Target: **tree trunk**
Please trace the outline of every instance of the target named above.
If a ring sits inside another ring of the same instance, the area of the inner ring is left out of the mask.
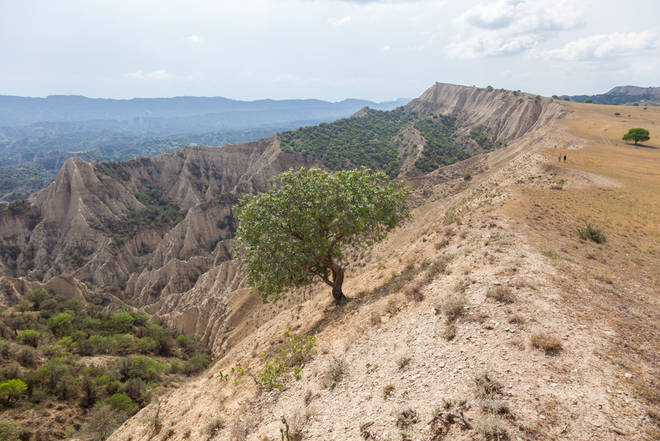
[[[332,287],[332,294],[335,301],[336,305],[340,305],[346,302],[348,300],[343,293],[342,288],[344,277],[344,269],[337,264],[333,264],[332,267],[333,282]]]

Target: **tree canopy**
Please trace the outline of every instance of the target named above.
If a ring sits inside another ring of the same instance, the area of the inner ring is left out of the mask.
[[[640,142],[646,141],[650,139],[650,133],[647,129],[641,128],[631,128],[623,137],[622,139],[627,141],[629,140],[633,140],[635,145],[636,145]]]
[[[403,184],[390,181],[384,173],[363,168],[330,173],[317,169],[290,170],[276,177],[272,188],[267,192],[247,196],[239,202],[235,213],[238,220],[237,239],[238,256],[246,266],[249,283],[257,290],[264,300],[275,298],[287,288],[305,286],[319,279],[332,287],[332,293],[337,305],[346,300],[341,287],[344,277],[346,249],[364,247],[384,239],[387,233],[409,215],[406,200],[409,191]]]

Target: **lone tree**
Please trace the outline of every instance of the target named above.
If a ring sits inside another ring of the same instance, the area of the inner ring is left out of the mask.
[[[318,279],[332,287],[332,295],[337,305],[347,300],[342,290],[345,268],[345,249],[360,248],[380,241],[409,214],[406,201],[409,190],[403,184],[391,182],[383,172],[372,173],[368,168],[354,170],[328,173],[318,169],[289,170],[276,177],[272,189],[263,193],[247,196],[240,201],[236,210],[238,223],[236,247],[240,260],[246,265],[249,283],[255,287],[265,301],[272,297],[276,299],[284,289],[308,285]]]
[[[627,141],[629,140],[633,140],[635,145],[636,145],[640,142],[646,141],[650,139],[650,132],[643,128],[631,128],[623,137],[622,139]]]

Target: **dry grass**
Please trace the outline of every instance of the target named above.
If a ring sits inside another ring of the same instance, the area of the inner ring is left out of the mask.
[[[214,438],[219,432],[221,430],[226,426],[225,420],[221,417],[216,417],[204,427],[202,433],[207,436],[208,440]]]
[[[347,370],[347,366],[346,362],[342,359],[338,357],[333,357],[324,374],[323,381],[323,387],[332,390],[342,381],[346,374]]]
[[[442,337],[447,341],[451,341],[456,337],[457,331],[456,327],[454,323],[450,323],[452,324],[448,324],[442,333]]]
[[[503,421],[493,416],[484,416],[486,417],[481,417],[475,421],[474,428],[480,440],[487,441],[506,441],[510,439],[507,428]]]
[[[493,299],[501,303],[509,304],[515,302],[515,296],[510,288],[505,286],[497,286],[489,288],[485,297]]]
[[[411,408],[407,408],[402,410],[398,413],[396,422],[396,426],[402,429],[406,429],[418,422],[418,416],[417,411]]]
[[[391,383],[383,387],[383,397],[384,399],[388,399],[394,392],[395,391],[395,387],[393,383],[392,385]]]
[[[553,336],[543,333],[538,333],[533,335],[530,339],[530,344],[533,348],[542,350],[548,355],[554,355],[559,353],[562,349],[562,345],[560,340]]]
[[[587,326],[600,323],[604,317],[616,333],[615,340],[603,351],[613,358],[624,358],[636,361],[635,378],[644,378],[644,383],[653,384],[660,376],[660,366],[657,362],[657,349],[660,345],[660,324],[658,308],[660,294],[660,192],[648,190],[660,188],[660,142],[660,108],[618,107],[569,103],[578,113],[576,118],[565,119],[559,123],[571,133],[588,142],[584,148],[567,151],[567,161],[556,165],[558,150],[551,148],[545,152],[556,178],[570,177],[571,187],[560,191],[536,187],[516,188],[516,199],[507,203],[502,212],[521,224],[526,230],[531,244],[551,258],[549,262],[561,270],[556,284],[564,292],[563,300],[576,319]],[[596,247],[580,241],[576,231],[584,226],[585,219],[604,230],[608,241]],[[631,127],[644,127],[656,134],[645,148],[624,144],[620,137]],[[604,273],[616,274],[611,285],[605,286],[600,282],[585,275]],[[646,388],[635,387],[636,395],[648,402]],[[614,112],[623,113],[631,117],[615,117]]]
[[[465,313],[466,300],[464,295],[461,293],[457,293],[450,295],[446,298],[439,304],[435,308],[436,314],[441,312],[445,315],[447,324],[455,322],[459,318]]]
[[[503,386],[494,376],[493,374],[487,371],[483,371],[474,378],[475,386],[477,395],[483,398],[491,398],[501,393]]]

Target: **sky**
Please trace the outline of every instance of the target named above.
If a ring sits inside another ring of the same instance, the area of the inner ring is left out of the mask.
[[[617,85],[660,86],[660,0],[469,0],[465,1],[421,0],[112,0],[0,0],[0,94],[28,96],[67,94],[114,98],[182,96],[223,96],[236,99],[316,98],[335,101],[350,97],[381,101],[402,97],[416,97],[436,82],[520,90],[545,95],[602,93]]]

